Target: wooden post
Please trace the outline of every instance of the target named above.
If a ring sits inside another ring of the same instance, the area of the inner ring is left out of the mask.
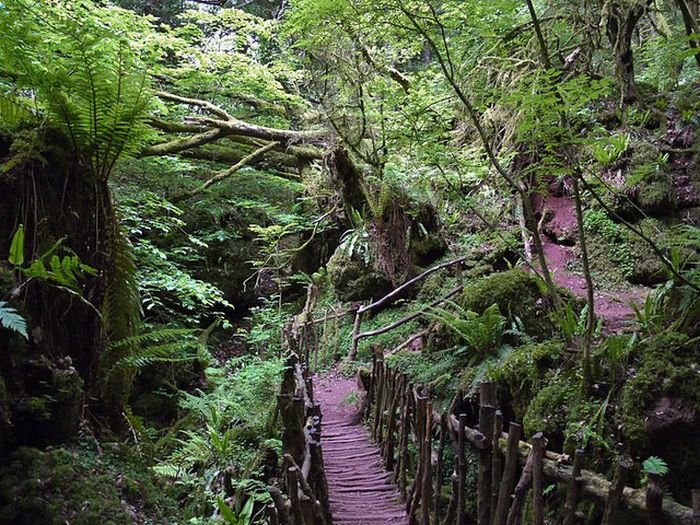
[[[413,388],[406,377],[403,392],[403,402],[401,435],[399,457],[399,468],[397,478],[400,493],[405,502],[407,495],[407,473],[409,460],[408,445],[410,430],[410,418],[411,412],[410,395]]]
[[[505,525],[520,525],[522,514],[524,504],[526,500],[526,496],[532,484],[533,462],[533,454],[531,449],[519,480],[513,492],[513,496]]]
[[[358,337],[360,332],[362,319],[361,307],[359,307],[355,314],[355,318],[353,326],[352,345],[351,350],[348,356],[349,361],[354,361],[357,356],[359,343],[359,339]]]
[[[432,416],[433,412],[431,402],[426,399],[425,404],[425,412],[422,453],[424,465],[422,483],[422,503],[421,507],[422,513],[422,525],[430,525],[430,518],[432,506],[433,493],[432,486]]]
[[[458,483],[457,506],[457,525],[465,525],[466,493],[466,464],[465,431],[467,414],[459,414],[458,439],[458,456],[457,460],[458,470]]]
[[[395,372],[392,391],[392,398],[387,419],[386,442],[383,450],[386,469],[393,472],[395,466],[394,459],[395,437],[396,418],[397,418],[396,412],[398,408],[399,402],[402,396],[403,382],[403,376],[397,372]]]
[[[693,520],[693,525],[700,525],[700,489],[692,489],[692,498]]]
[[[375,384],[376,385],[375,394],[376,403],[375,404],[375,411],[373,425],[372,436],[373,440],[377,441],[378,428],[381,423],[381,409],[382,411],[381,402],[383,395],[384,383],[383,385],[384,375],[384,365],[383,361],[377,361],[377,372]]]
[[[646,505],[648,513],[650,525],[663,525],[665,520],[662,513],[663,501],[663,489],[660,483],[660,476],[656,474],[648,474],[648,482],[646,492]]]
[[[618,464],[610,489],[607,499],[602,520],[601,525],[615,525],[618,511],[625,484],[625,480],[630,469],[630,464],[628,460],[622,459]]]
[[[494,514],[497,505],[499,486],[502,473],[502,453],[499,444],[499,440],[503,430],[503,415],[501,411],[497,410],[494,415],[494,424],[492,440],[491,439],[492,447],[491,490],[491,509]]]
[[[533,471],[533,525],[544,525],[543,481],[543,463],[545,443],[544,435],[538,432],[532,437]]]
[[[274,503],[271,503],[266,506],[266,512],[268,519],[270,525],[278,525],[279,523],[278,514]]]
[[[563,525],[575,525],[575,513],[581,490],[581,482],[580,477],[583,461],[583,457],[584,453],[582,449],[577,449],[574,455],[574,459],[572,471],[572,477],[567,492],[565,508],[565,516]]]
[[[291,512],[295,525],[305,525],[301,509],[299,498],[299,487],[298,482],[299,472],[297,467],[292,466],[287,469],[288,494],[291,502]]]
[[[511,422],[509,426],[507,449],[505,460],[505,466],[504,471],[499,488],[499,492],[497,504],[494,515],[493,525],[505,525],[509,506],[511,493],[514,485],[518,467],[518,456],[519,442],[522,432],[522,428],[518,423]]]
[[[446,435],[448,430],[447,423],[447,412],[442,412],[440,419],[440,434],[437,452],[437,461],[436,465],[434,494],[433,515],[433,523],[436,525],[440,524],[441,505],[443,470],[444,466],[443,458],[446,439]]]
[[[477,519],[478,525],[491,525],[491,468],[492,460],[490,448],[479,450],[479,462],[477,484]],[[480,390],[479,431],[487,437],[487,442],[490,442],[492,438],[496,400],[496,387],[495,383],[485,382],[481,382]]]

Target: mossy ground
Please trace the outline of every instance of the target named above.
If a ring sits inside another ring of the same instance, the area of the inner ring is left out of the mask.
[[[168,488],[156,483],[141,457],[135,457],[136,452],[128,447],[112,444],[99,445],[94,442],[72,447],[51,448],[44,450],[26,447],[17,449],[0,468],[0,522],[21,525],[61,525],[68,523],[79,525],[116,525],[178,523],[175,498],[168,495]]]

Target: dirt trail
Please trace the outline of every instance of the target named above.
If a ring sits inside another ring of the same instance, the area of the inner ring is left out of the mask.
[[[586,284],[583,276],[571,272],[568,267],[576,261],[577,255],[574,247],[577,224],[574,203],[569,196],[556,196],[557,189],[552,187],[549,194],[543,199],[539,196],[533,200],[535,208],[540,214],[548,209],[549,217],[545,223],[542,239],[544,253],[550,271],[556,284],[568,289],[578,297],[586,297]],[[640,306],[651,289],[643,287],[630,285],[618,291],[596,289],[594,296],[596,314],[602,318],[605,333],[613,333],[625,330],[634,315],[630,302]]]
[[[333,371],[326,376],[315,379],[315,399],[321,403],[323,418],[322,445],[334,525],[407,525],[407,518],[399,494],[382,465],[379,450],[371,441],[364,427],[359,423],[355,402],[348,403],[348,398],[356,389],[355,381],[343,378]]]

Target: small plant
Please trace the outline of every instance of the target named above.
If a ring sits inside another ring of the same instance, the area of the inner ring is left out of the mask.
[[[5,301],[0,301],[0,325],[5,328],[21,335],[26,339],[28,339],[27,327],[26,320],[12,307]]]
[[[657,456],[649,456],[642,464],[642,485],[647,485],[650,476],[664,476],[669,472],[669,468],[666,462],[661,458]]]
[[[341,402],[341,406],[347,407],[352,406],[357,404],[359,400],[359,396],[357,392],[358,391],[353,391],[345,397]]]
[[[432,318],[440,321],[466,341],[469,350],[483,357],[496,352],[501,348],[506,319],[501,313],[497,304],[491,305],[480,315],[470,310],[466,310],[452,301],[451,306],[456,309],[456,313],[440,308],[433,308],[429,314]]]
[[[593,151],[594,158],[604,167],[609,167],[619,160],[629,147],[630,139],[630,134],[623,134],[621,135],[612,135],[605,140],[594,144]]]

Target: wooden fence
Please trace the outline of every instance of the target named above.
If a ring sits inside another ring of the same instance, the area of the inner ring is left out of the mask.
[[[583,496],[597,500],[603,509],[602,525],[618,524],[619,511],[629,514],[640,523],[655,525],[700,525],[700,491],[693,491],[694,510],[663,498],[659,477],[651,475],[646,489],[631,489],[624,484],[630,465],[625,460],[619,463],[612,483],[596,473],[581,469],[584,451],[578,450],[573,458],[546,450],[546,439],[540,432],[532,436],[529,443],[521,441],[522,427],[510,421],[505,434],[503,415],[497,406],[495,384],[481,383],[477,428],[470,428],[457,397],[447,412],[436,413],[427,390],[410,382],[406,375],[387,366],[380,350],[376,350],[364,411],[373,439],[379,444],[386,469],[393,472],[393,478],[405,502],[410,525],[464,525],[466,521],[467,446],[474,450],[478,459],[476,487],[477,524],[482,525],[514,525],[520,523],[526,501],[530,499],[534,525],[544,525],[544,480],[566,485],[566,494],[563,524],[570,525],[577,523],[577,505]],[[451,492],[443,495],[443,481],[446,476],[445,456],[452,459]]]
[[[321,443],[321,432],[322,418],[320,404],[314,401],[312,379],[308,374],[308,370],[296,353],[292,353],[287,362],[278,399],[278,405],[283,427],[283,440],[285,475],[284,483],[285,493],[276,487],[267,487],[274,503],[268,506],[268,520],[271,525],[328,525],[332,523]]]

